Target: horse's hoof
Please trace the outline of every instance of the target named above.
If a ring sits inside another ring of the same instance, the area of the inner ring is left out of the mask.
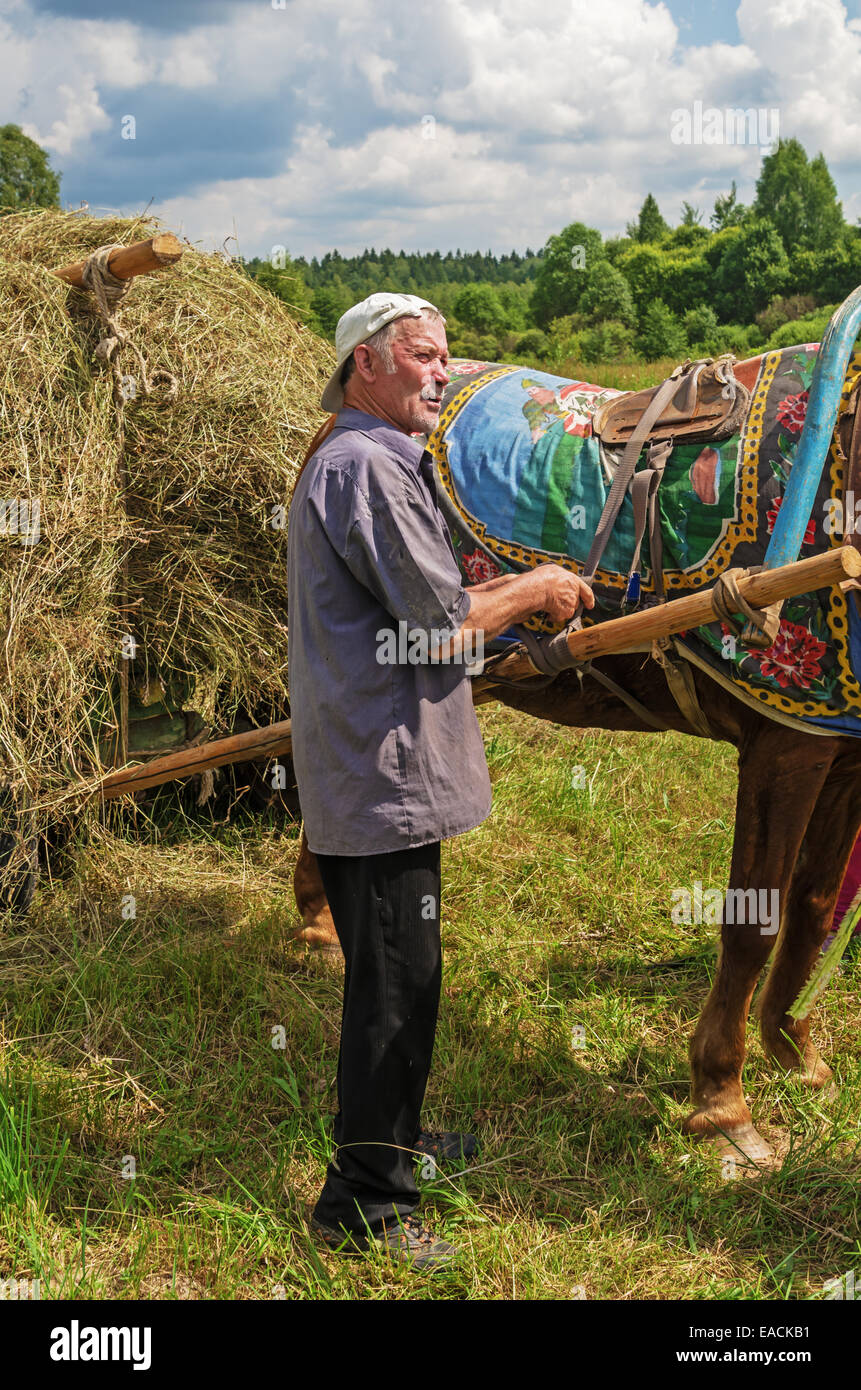
[[[776,1055],[776,1050],[771,1053],[777,1063],[791,1076],[797,1079],[800,1084],[812,1090],[825,1090],[827,1095],[833,1091],[833,1071],[822,1059],[816,1049],[812,1048],[805,1051],[801,1058]]]
[[[296,944],[307,948],[322,957],[330,957],[337,960],[342,954],[340,945],[336,933],[327,931],[324,927],[305,927],[296,932],[290,939]]]
[[[777,1064],[796,1077],[801,1084],[815,1090],[819,1090],[829,1086],[833,1079],[833,1071],[823,1060],[813,1042],[808,1038],[803,1045],[803,1050],[791,1043],[783,1032],[776,1034],[773,1030],[763,1031],[763,1045],[766,1052]]]
[[[773,1170],[779,1166],[779,1162],[771,1145],[763,1138],[752,1124],[748,1123],[722,1132],[718,1131],[704,1138],[720,1157],[723,1176],[729,1179],[751,1177],[761,1172]]]
[[[837,1094],[837,1089],[833,1079],[833,1072],[816,1052],[812,1059],[806,1059],[797,1072],[798,1079],[805,1085],[815,1090],[825,1090],[826,1095],[832,1096]]]

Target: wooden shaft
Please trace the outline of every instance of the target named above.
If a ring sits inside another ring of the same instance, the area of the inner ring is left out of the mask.
[[[269,726],[200,745],[199,747],[160,757],[138,767],[110,774],[100,785],[94,795],[106,800],[235,762],[256,760],[290,753],[292,749],[291,720],[285,720]]]
[[[714,609],[711,589],[706,589],[659,606],[597,624],[574,633],[568,639],[568,649],[579,661],[620,653],[639,643],[673,635],[715,621],[718,616]],[[843,546],[828,552],[741,579],[738,592],[755,608],[764,608],[779,600],[831,586],[861,574],[861,554],[852,546]],[[507,679],[524,679],[539,673],[527,655],[513,655],[495,667],[487,678],[479,677],[474,683],[475,694],[480,694],[492,687],[495,672]]]
[[[109,271],[119,279],[127,280],[141,274],[154,271],[177,262],[183,253],[183,246],[172,233],[160,233],[152,238],[118,250],[113,253],[108,262]],[[83,260],[55,270],[51,273],[75,286],[83,287],[83,270],[87,261]]]
[[[106,800],[235,762],[268,759],[293,751],[290,719],[269,726],[207,743],[195,748],[158,758],[135,768],[107,775],[94,795]],[[598,624],[571,635],[568,647],[580,660],[625,651],[651,640],[703,625],[716,619],[710,589],[647,610]],[[747,601],[757,608],[765,607],[779,599],[827,587],[861,575],[861,554],[849,545],[741,580],[738,588]],[[512,656],[495,668],[508,679],[525,679],[539,674],[527,656]],[[493,674],[472,681],[475,704],[495,699]]]

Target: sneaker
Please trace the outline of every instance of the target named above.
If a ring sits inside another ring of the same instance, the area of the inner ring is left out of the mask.
[[[414,1147],[414,1155],[417,1161],[426,1156],[432,1157],[437,1163],[466,1161],[472,1159],[479,1152],[479,1144],[475,1135],[468,1133],[433,1131],[421,1131]]]
[[[381,1235],[369,1237],[363,1233],[351,1233],[341,1228],[332,1228],[311,1217],[310,1227],[331,1250],[344,1254],[357,1254],[368,1250],[372,1244],[380,1250],[391,1254],[397,1262],[428,1270],[444,1267],[452,1263],[459,1253],[456,1247],[436,1236],[424,1225],[414,1212],[402,1219],[393,1218],[393,1223]]]
[[[450,1265],[456,1258],[459,1252],[455,1246],[433,1234],[421,1221],[416,1212],[386,1229],[384,1234],[376,1239],[378,1246],[392,1254],[399,1263],[407,1263],[416,1268],[432,1270]]]
[[[341,1227],[331,1227],[319,1221],[312,1216],[309,1223],[311,1231],[322,1240],[328,1248],[338,1253],[352,1255],[362,1253],[370,1247],[367,1235],[363,1233],[349,1232]]]

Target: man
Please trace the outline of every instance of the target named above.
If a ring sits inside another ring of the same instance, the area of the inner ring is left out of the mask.
[[[440,991],[440,840],[474,828],[492,807],[489,777],[465,663],[456,656],[466,633],[486,640],[541,609],[560,623],[571,617],[581,596],[593,607],[591,591],[575,576],[554,564],[464,588],[437,498],[430,456],[414,436],[435,430],[448,377],[445,320],[431,304],[415,296],[378,292],[346,312],[336,329],[337,366],[322,396],[323,409],[338,413],[333,430],[309,460],[297,483],[288,520],[289,671],[294,763],[308,844],[316,856],[346,964],[335,1129],[336,1151],[312,1219],[313,1228],[333,1247],[365,1248],[373,1241],[416,1266],[432,1268],[449,1262],[455,1251],[421,1224],[412,1165],[415,1152],[469,1151],[468,1136],[421,1137],[420,1113],[431,1061]],[[401,623],[409,634],[426,633],[429,660],[399,663],[385,659]]]

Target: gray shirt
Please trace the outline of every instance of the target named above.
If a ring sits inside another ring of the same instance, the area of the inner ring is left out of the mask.
[[[346,407],[339,412],[335,427],[307,465],[296,488],[288,520],[289,682],[294,765],[309,847],[316,853],[355,856],[400,850],[459,834],[481,823],[490,813],[492,791],[465,664],[404,661],[409,651],[422,655],[413,633],[459,629],[470,609],[470,596],[463,587],[449,533],[438,506],[431,458],[417,440],[372,415]]]

